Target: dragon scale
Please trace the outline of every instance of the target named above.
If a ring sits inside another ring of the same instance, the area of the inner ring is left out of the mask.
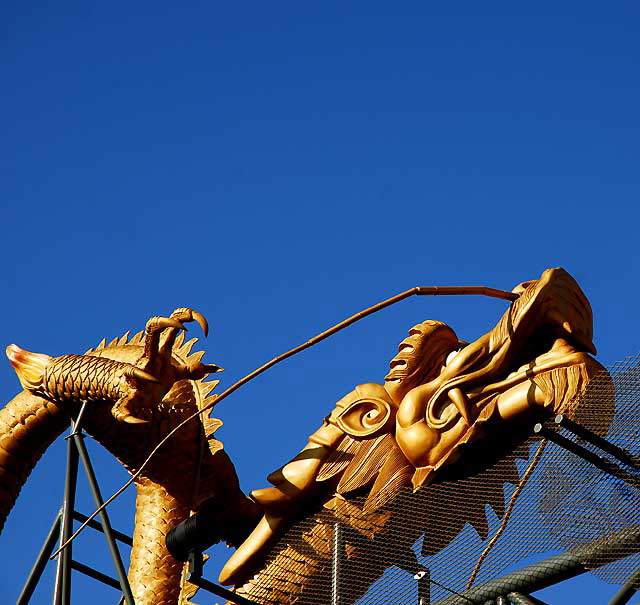
[[[13,398],[0,412],[0,531],[24,484],[37,463],[46,450],[68,425],[70,417],[62,408],[55,404],[35,396],[25,391]]]

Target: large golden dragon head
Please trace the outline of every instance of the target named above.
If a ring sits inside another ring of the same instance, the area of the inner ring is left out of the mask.
[[[517,297],[492,330],[473,342],[462,342],[451,328],[442,322],[426,321],[414,327],[401,344],[383,384],[361,384],[339,401],[320,427],[310,436],[307,446],[288,463],[267,478],[274,486],[252,492],[252,496],[266,511],[261,523],[228,561],[219,578],[223,583],[239,584],[256,571],[265,556],[292,522],[321,504],[332,507],[336,497],[346,499],[364,495],[364,511],[374,512],[388,502],[407,484],[416,489],[447,476],[467,476],[492,463],[530,434],[533,424],[551,413],[577,414],[571,404],[584,389],[591,376],[603,369],[589,354],[596,352],[592,340],[592,312],[587,299],[575,280],[561,268],[545,270],[539,279],[519,284],[513,291]]]

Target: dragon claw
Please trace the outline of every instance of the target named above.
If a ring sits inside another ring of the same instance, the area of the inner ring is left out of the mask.
[[[199,325],[203,332],[205,337],[207,337],[209,329],[208,322],[203,314],[190,308],[178,308],[173,311],[171,317],[179,320],[185,322],[195,321]]]
[[[138,361],[136,365],[142,372],[129,376],[148,381],[165,383],[167,371],[172,365],[173,348],[180,330],[186,330],[184,323],[189,322],[196,322],[201,328],[206,337],[208,333],[208,323],[203,314],[188,307],[182,307],[174,310],[169,317],[155,316],[147,321],[143,356]],[[187,378],[197,380],[204,378],[207,374],[222,371],[220,367],[215,364],[206,365],[194,358],[190,363],[182,364],[173,364],[173,369],[170,373],[174,380]],[[161,377],[158,382],[155,377]],[[132,422],[130,419],[124,422]]]

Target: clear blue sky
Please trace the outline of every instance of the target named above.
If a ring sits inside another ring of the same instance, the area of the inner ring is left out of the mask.
[[[360,309],[415,285],[485,285],[507,289],[551,266],[563,266],[577,278],[593,303],[599,357],[605,364],[638,351],[637,278],[640,177],[639,4],[632,2],[348,3],[62,2],[5,3],[0,19],[3,155],[0,177],[5,286],[0,308],[2,341],[55,355],[86,350],[103,338],[142,328],[148,316],[168,313],[176,306],[193,306],[208,315],[213,332],[206,343],[207,358],[224,366],[226,386],[265,361]],[[408,327],[427,318],[446,320],[467,340],[487,331],[505,307],[499,300],[407,300],[279,367],[224,402],[216,413],[226,424],[219,432],[247,490],[265,485],[265,476],[295,452],[337,399],[358,383],[380,380]],[[0,602],[14,600],[61,500],[64,448],[58,442],[39,465],[0,537]],[[583,579],[555,601],[599,604],[616,589]],[[96,449],[103,490],[109,494],[127,477]],[[133,496],[129,493],[114,508],[114,525],[130,530]],[[113,602],[115,592],[78,581],[77,587],[96,605]],[[19,385],[7,361],[0,363],[2,402],[13,396]],[[84,543],[102,569],[110,570],[106,550]]]

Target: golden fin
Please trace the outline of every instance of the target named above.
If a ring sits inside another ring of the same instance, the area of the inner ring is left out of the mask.
[[[389,440],[393,441],[393,437],[388,434],[384,434],[376,438],[359,442],[360,447],[356,451],[354,456],[346,468],[337,488],[338,494],[344,494],[364,486],[370,483],[375,479],[392,447]]]
[[[220,380],[208,381],[201,380],[197,382],[199,391],[204,398],[219,384]],[[215,397],[212,398],[215,399]]]
[[[410,485],[413,472],[413,468],[407,461],[404,455],[394,442],[393,447],[388,453],[387,457],[365,502],[364,509],[365,512],[372,512],[382,507],[396,496],[401,489]]]
[[[142,343],[144,335],[144,332],[138,332],[133,336],[129,342],[130,345],[138,345]]]
[[[184,343],[185,333],[184,331],[180,331],[176,337],[174,345],[174,349],[180,349]]]
[[[188,356],[187,361],[190,362],[197,362],[201,360],[205,353],[204,351],[196,351],[198,352],[192,354]]]
[[[179,350],[175,351],[177,353],[185,357],[188,357],[193,347],[198,340],[198,338],[192,338],[184,343]]]
[[[335,476],[344,470],[353,458],[358,448],[359,444],[356,440],[349,436],[345,436],[340,443],[334,452],[331,453],[321,467],[317,476],[317,481],[324,481]]]

